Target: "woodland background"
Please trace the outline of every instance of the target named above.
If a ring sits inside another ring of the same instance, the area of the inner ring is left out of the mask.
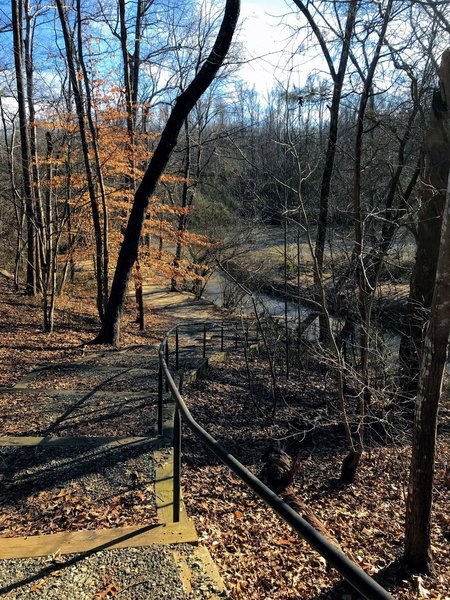
[[[307,1],[286,2],[286,16],[276,25],[295,53],[282,55],[270,91],[263,95],[240,78],[240,66],[247,60],[244,40],[238,32],[218,74],[184,120],[176,146],[146,210],[132,280],[139,329],[145,329],[144,298],[146,281],[193,292],[198,299],[220,286],[222,306],[249,313],[267,342],[259,360],[267,360],[269,379],[256,378],[264,392],[259,410],[273,420],[288,385],[310,368],[331,378],[335,406],[324,422],[313,417],[301,426],[292,418],[293,431],[280,437],[299,439],[305,430],[338,424],[344,446],[339,478],[344,485],[354,482],[363,453],[384,444],[413,449],[406,502],[405,557],[412,568],[431,573],[430,530],[438,407],[448,415],[448,391],[442,394],[449,330],[449,272],[448,207],[450,71],[450,9],[446,2],[385,0]],[[10,276],[16,291],[37,299],[46,335],[58,330],[57,310],[81,289],[93,296],[99,323],[105,322],[114,269],[141,180],[165,130],[171,111],[207,62],[224,15],[220,3],[163,0],[43,2],[14,0],[1,4],[0,37],[1,193],[0,224],[1,236],[0,265]],[[277,299],[282,307],[277,317],[264,300]],[[307,74],[304,85],[294,85],[296,68]],[[441,453],[448,454],[446,420],[439,431],[446,436]],[[283,443],[284,450],[297,455],[301,448]],[[436,535],[448,538],[448,521]],[[249,394],[258,397],[250,380]]]

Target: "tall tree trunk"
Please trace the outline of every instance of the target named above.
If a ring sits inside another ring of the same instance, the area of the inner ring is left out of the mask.
[[[437,416],[447,355],[450,332],[450,176],[447,177],[446,202],[442,217],[442,223],[434,289],[432,298],[430,319],[426,331],[420,371],[416,405],[408,495],[406,505],[405,558],[410,567],[416,571],[427,572],[432,571],[431,541],[430,543],[434,467],[436,444]],[[439,73],[441,84],[440,99],[446,106],[450,106],[450,48],[444,53]]]
[[[77,0],[76,4],[77,18],[77,45],[78,61],[83,75],[86,103],[86,113],[91,145],[94,156],[94,164],[98,189],[100,194],[103,221],[102,222],[102,272],[100,276],[102,288],[102,315],[106,307],[109,290],[109,219],[105,188],[98,144],[98,134],[93,114],[94,110],[88,71],[85,64],[83,47],[81,1]]]
[[[12,10],[12,17],[16,86],[20,128],[21,156],[25,208],[26,217],[27,247],[26,284],[25,290],[28,295],[34,295],[36,291],[36,279],[35,230],[35,218],[33,202],[32,176],[29,133],[26,109],[26,99],[23,72],[23,7],[22,0],[12,0],[11,4]]]
[[[134,195],[136,188],[136,161],[135,157],[136,125],[137,106],[139,79],[140,51],[140,43],[142,19],[144,13],[143,0],[138,0],[136,8],[134,53],[132,57],[128,50],[128,34],[126,22],[126,5],[125,0],[118,0],[120,27],[120,39],[122,56],[127,123],[128,145],[127,152],[129,171],[125,179],[126,189]],[[137,315],[137,321],[142,332],[145,328],[145,308],[143,296],[143,279],[138,258],[137,260],[134,280]],[[127,203],[129,197],[127,194]]]
[[[43,309],[43,319],[44,331],[49,332],[53,332],[53,320],[56,279],[56,248],[54,248],[55,236],[55,229],[52,192],[53,170],[53,140],[50,132],[46,132],[47,148],[46,160],[47,164],[46,170],[47,186],[45,197],[45,219],[46,229],[44,238],[45,244],[43,249],[44,258],[42,268],[42,287]]]
[[[192,204],[192,198],[189,198],[189,182],[191,167],[191,148],[188,119],[186,119],[184,124],[185,144],[185,159],[183,173],[183,179],[181,199],[181,206],[183,210],[178,217],[178,224],[176,248],[173,263],[173,273],[171,281],[171,287],[172,291],[177,291],[177,273],[180,263],[182,255],[182,243],[187,222],[186,208]]]
[[[13,123],[10,125],[6,118],[1,96],[0,93],[0,111],[2,123],[3,137],[3,141],[6,150],[7,162],[10,184],[11,196],[13,199],[14,211],[16,222],[16,239],[14,269],[14,285],[17,292],[19,290],[20,270],[22,259],[22,244],[25,215],[24,203],[23,198],[17,187],[16,183],[14,154],[15,138],[15,128]]]
[[[411,276],[408,304],[408,315],[407,330],[401,339],[400,353],[401,387],[408,396],[413,396],[417,390],[423,343],[424,330],[431,305],[439,251],[439,244],[443,210],[445,205],[446,189],[450,167],[450,98],[444,95],[444,84],[441,79],[441,90],[434,93],[430,121],[424,138],[424,169],[421,190],[421,206],[418,217],[416,261]],[[440,74],[444,73],[448,66],[448,51],[444,54]]]
[[[315,244],[315,252],[318,268],[315,277],[316,299],[320,307],[322,296],[318,279],[323,277],[323,267],[326,238],[328,226],[328,217],[330,193],[335,161],[340,109],[343,87],[349,55],[358,6],[358,0],[350,0],[347,13],[346,22],[338,68],[336,72],[326,43],[309,10],[301,0],[293,0],[307,19],[320,45],[333,79],[333,92],[330,113],[328,139],[321,184],[319,204],[319,211]],[[320,340],[325,340],[328,336],[328,328],[326,315],[322,313],[319,317],[320,329]]]
[[[374,290],[369,283],[364,266],[364,240],[363,225],[365,217],[361,194],[363,143],[365,115],[369,99],[373,91],[373,82],[381,51],[390,19],[393,0],[389,0],[385,9],[383,20],[376,47],[366,74],[358,108],[354,154],[354,164],[352,198],[354,225],[354,246],[353,253],[356,263],[356,275],[358,295],[357,302],[357,309],[359,320],[360,375],[362,384],[358,399],[358,406],[359,424],[358,429],[359,449],[361,454],[364,443],[364,430],[365,414],[370,395],[369,389],[369,353],[371,306]]]
[[[120,318],[126,295],[127,285],[133,265],[137,257],[140,238],[148,204],[163,171],[176,144],[179,133],[185,120],[197,101],[213,81],[228,52],[236,26],[239,14],[240,0],[227,0],[223,20],[214,45],[210,54],[199,71],[185,91],[178,96],[146,172],[135,194],[133,203],[123,241],[119,254],[104,322],[101,330],[94,342],[99,343],[111,343],[118,344],[120,332]]]
[[[36,260],[35,267],[36,273],[35,277],[38,291],[42,291],[42,269],[45,268],[45,249],[46,244],[45,235],[45,228],[41,194],[40,178],[38,162],[38,155],[36,129],[36,118],[34,102],[34,35],[35,19],[30,8],[29,0],[25,0],[24,5],[25,28],[24,47],[27,104],[28,110],[28,125],[30,145],[30,155],[33,191],[33,201],[35,216],[35,248]]]
[[[86,130],[84,102],[81,89],[79,83],[79,78],[75,60],[75,52],[66,14],[66,9],[61,0],[56,0],[56,4],[63,34],[70,80],[73,92],[80,134],[83,157],[94,229],[96,253],[95,254],[95,262],[97,293],[97,308],[101,322],[104,318],[104,279],[103,275],[104,251],[104,245],[100,214],[97,197],[96,196],[95,183],[89,153],[89,144]]]

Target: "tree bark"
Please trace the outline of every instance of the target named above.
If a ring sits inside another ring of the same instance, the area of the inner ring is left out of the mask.
[[[29,0],[25,0],[24,5],[25,28],[24,45],[24,58],[26,81],[26,91],[28,111],[28,128],[30,148],[30,164],[32,180],[33,207],[35,223],[35,273],[36,287],[38,292],[42,292],[42,271],[45,262],[44,249],[46,244],[45,237],[45,228],[41,194],[40,176],[38,162],[38,154],[36,130],[36,116],[34,102],[34,43],[35,17],[30,10]]]
[[[131,196],[126,195],[126,204],[128,205],[129,199],[136,191],[136,161],[135,157],[136,125],[140,56],[140,43],[142,19],[145,11],[142,0],[138,0],[136,7],[134,53],[132,57],[128,50],[128,37],[126,17],[126,0],[118,0],[118,9],[120,24],[120,39],[123,67],[124,87],[127,119],[128,148],[127,148],[129,171],[125,178],[125,184]],[[137,320],[141,331],[145,331],[145,307],[143,297],[143,280],[138,257],[136,261],[135,286],[135,292],[137,311]]]
[[[27,235],[27,252],[26,283],[25,292],[29,295],[36,294],[35,247],[35,220],[33,200],[30,143],[26,110],[26,99],[23,72],[23,7],[22,0],[11,0],[13,32],[14,54],[17,95],[20,128],[21,156]]]
[[[101,251],[102,269],[101,273],[96,275],[100,279],[98,283],[102,288],[101,293],[102,310],[98,313],[101,319],[107,304],[109,288],[109,217],[104,180],[99,150],[97,125],[94,122],[94,105],[91,90],[88,70],[85,63],[84,57],[82,29],[82,20],[81,1],[76,0],[77,28],[77,44],[78,62],[82,73],[85,92],[86,106],[85,110],[90,137],[90,144],[92,148],[94,156],[94,164],[98,189],[100,194],[102,213],[102,229],[98,235],[96,231],[96,241],[99,236],[101,243],[96,248]]]
[[[385,9],[381,28],[374,53],[367,70],[358,108],[354,153],[354,164],[352,198],[354,225],[354,247],[353,252],[356,262],[356,278],[358,291],[357,310],[359,319],[360,375],[362,384],[358,399],[358,410],[359,422],[358,429],[359,451],[346,457],[352,465],[356,461],[355,469],[347,469],[348,474],[354,470],[355,474],[364,444],[364,434],[365,414],[370,397],[369,362],[369,355],[371,304],[375,290],[370,286],[364,266],[364,234],[363,229],[365,217],[361,196],[362,164],[365,115],[369,99],[373,93],[373,82],[375,73],[380,57],[391,15],[393,0],[389,0]]]
[[[319,211],[315,244],[315,253],[318,269],[315,276],[316,298],[319,305],[321,301],[321,293],[318,278],[323,276],[323,268],[324,254],[328,223],[329,199],[335,159],[338,134],[339,117],[344,78],[346,73],[351,41],[358,7],[358,0],[352,0],[349,4],[338,69],[335,70],[330,53],[320,31],[316,25],[309,10],[301,0],[293,0],[297,6],[307,19],[315,34],[329,67],[330,73],[333,79],[333,93],[330,111],[329,132],[320,192]],[[323,313],[319,315],[320,329],[320,339],[325,340],[328,336],[326,317]]]
[[[135,194],[133,203],[123,241],[120,251],[112,285],[110,296],[102,328],[94,342],[101,343],[118,344],[120,333],[120,319],[125,300],[128,281],[134,263],[137,257],[139,243],[146,212],[149,202],[161,175],[176,144],[180,130],[185,120],[197,101],[213,81],[228,52],[236,26],[239,14],[240,0],[227,0],[223,20],[217,37],[211,52],[196,76],[184,92],[178,96],[146,172]]]
[[[86,130],[85,111],[82,93],[79,83],[79,77],[75,60],[75,51],[72,36],[69,30],[68,20],[66,12],[67,8],[60,0],[56,0],[56,4],[63,34],[70,80],[74,98],[80,134],[83,157],[87,180],[87,185],[89,196],[94,229],[96,251],[95,256],[95,261],[97,289],[97,307],[100,319],[102,322],[104,317],[104,296],[103,292],[104,288],[103,268],[104,258],[104,245],[99,208],[95,188],[95,183],[89,155],[89,144]],[[81,22],[77,25],[81,28]]]
[[[431,304],[431,315],[426,332],[417,393],[409,485],[406,507],[405,549],[404,556],[412,570],[429,573],[432,569],[431,545],[430,540],[434,468],[438,410],[446,361],[450,331],[450,177],[447,176],[446,203],[442,218],[442,225],[433,296]],[[450,48],[444,53],[439,73],[441,84],[440,96],[443,102],[450,106]]]
[[[414,395],[417,390],[425,327],[431,306],[437,265],[442,218],[445,202],[447,182],[450,169],[450,99],[444,95],[444,84],[441,79],[441,89],[435,92],[433,97],[431,118],[424,141],[424,167],[421,196],[422,201],[418,219],[416,260],[411,277],[408,304],[408,316],[407,331],[402,337],[400,351],[401,387],[408,396]],[[450,59],[447,50],[443,57],[440,75],[450,70]]]
[[[189,195],[189,189],[190,185],[189,181],[191,168],[191,146],[188,119],[186,119],[184,124],[185,144],[186,144],[183,174],[183,179],[181,199],[181,207],[183,211],[178,218],[177,238],[175,256],[173,262],[173,274],[171,280],[171,290],[175,292],[178,288],[178,284],[177,277],[182,255],[182,241],[186,230],[187,218],[186,208],[192,205],[192,196]]]

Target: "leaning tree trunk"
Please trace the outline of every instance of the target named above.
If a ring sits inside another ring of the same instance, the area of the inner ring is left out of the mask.
[[[400,357],[402,388],[406,394],[413,395],[417,390],[423,343],[423,334],[432,301],[438,256],[442,218],[445,202],[447,182],[450,168],[450,96],[445,96],[444,74],[449,82],[450,61],[449,49],[444,53],[440,71],[441,89],[434,94],[430,121],[424,141],[424,170],[421,194],[422,202],[418,220],[416,261],[411,275],[407,329],[401,340]]]
[[[216,40],[210,54],[199,71],[185,91],[178,96],[146,172],[135,194],[133,204],[118,259],[105,316],[101,330],[93,342],[98,343],[118,344],[120,332],[120,317],[125,301],[127,286],[131,271],[138,254],[138,247],[147,208],[151,197],[176,144],[179,133],[185,120],[197,101],[213,81],[228,52],[236,26],[239,14],[240,0],[227,0],[223,20]]]
[[[416,571],[427,572],[432,571],[431,541],[430,543],[433,484],[438,409],[447,357],[448,342],[450,333],[450,178],[448,176],[445,208],[442,217],[442,226],[436,272],[436,279],[431,306],[431,316],[426,332],[417,393],[410,474],[406,511],[405,546],[405,558],[410,567]],[[450,48],[444,54],[439,74],[441,81],[440,98],[450,106]]]

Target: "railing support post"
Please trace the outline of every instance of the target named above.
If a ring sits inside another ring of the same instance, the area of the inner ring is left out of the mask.
[[[173,522],[176,523],[180,521],[181,491],[181,414],[177,405],[175,409],[173,434],[174,438],[173,443]]]
[[[165,347],[165,361],[168,369],[169,367],[169,340],[167,337]],[[169,387],[168,382],[166,377],[166,385],[165,387],[167,393],[169,391]]]
[[[206,358],[206,322],[203,326],[203,350],[202,357],[205,358]]]
[[[224,350],[224,326],[222,322],[221,326],[221,330],[220,345],[220,351],[223,352]]]
[[[158,379],[158,389],[157,422],[157,431],[158,435],[163,435],[163,369],[161,363],[159,364]]]
[[[179,369],[179,336],[178,325],[175,330],[175,370],[178,371]]]

